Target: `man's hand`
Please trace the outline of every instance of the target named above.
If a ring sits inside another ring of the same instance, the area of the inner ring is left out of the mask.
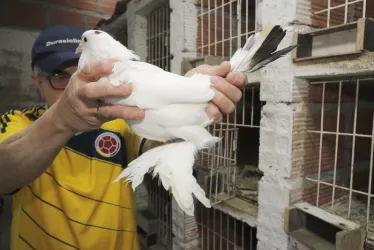
[[[101,98],[130,96],[132,89],[131,84],[124,84],[117,87],[112,85],[108,82],[96,82],[99,78],[107,76],[112,73],[113,64],[116,60],[105,60],[88,64],[76,72],[72,75],[69,83],[60,99],[56,104],[56,121],[57,125],[74,133],[92,130],[100,127],[105,122],[115,119],[120,118],[128,120],[140,119],[144,119],[144,111],[136,107],[129,107],[117,105],[110,105],[99,102]]]
[[[224,114],[228,114],[232,113],[235,109],[235,104],[241,99],[242,95],[240,88],[244,87],[247,82],[247,77],[244,73],[240,72],[230,72],[231,67],[229,62],[223,62],[221,65],[217,66],[201,65],[187,72],[185,76],[189,77],[196,73],[205,74],[212,76],[211,81],[215,89],[216,94],[212,101],[208,105],[208,107],[206,111],[209,117],[214,117],[215,122],[221,122]]]

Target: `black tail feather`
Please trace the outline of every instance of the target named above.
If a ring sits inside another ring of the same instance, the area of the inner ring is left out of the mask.
[[[276,50],[278,46],[285,36],[286,35],[286,31],[284,31],[279,25],[275,25],[272,29],[260,47],[252,58],[250,68],[254,67],[256,65],[267,58]]]
[[[253,72],[259,69],[276,60],[285,55],[291,51],[299,45],[293,45],[288,47],[287,47],[274,53],[273,53],[267,58],[263,60],[258,63],[249,71],[247,72]]]

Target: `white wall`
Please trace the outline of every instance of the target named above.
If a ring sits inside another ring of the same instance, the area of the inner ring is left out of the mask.
[[[27,31],[15,29],[0,28],[0,113],[11,109],[23,107],[22,108],[38,103],[40,101],[37,93],[31,80],[31,48],[34,40],[39,32],[33,31]]]

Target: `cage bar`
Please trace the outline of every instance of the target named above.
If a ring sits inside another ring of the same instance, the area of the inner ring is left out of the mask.
[[[167,71],[170,71],[170,64],[171,60],[170,49],[170,11],[169,3],[165,3],[156,9],[150,12],[147,16],[147,51],[148,49],[147,58],[147,62],[155,65]],[[147,210],[153,214],[158,219],[157,242],[158,246],[162,246],[166,249],[172,249],[173,236],[172,223],[172,199],[168,192],[161,186],[157,177],[153,179],[148,175],[146,175],[144,183],[145,182],[147,186],[148,198],[148,206]]]
[[[147,62],[155,65],[167,71],[170,71],[171,56],[170,53],[170,14],[171,10],[170,9],[169,4],[165,4],[149,13],[147,17],[148,30],[147,31],[147,37],[148,53]]]
[[[309,140],[303,145],[310,156],[305,171],[306,186],[304,188],[304,200],[331,213],[355,222],[363,227],[368,228],[369,223],[374,220],[374,213],[371,205],[373,194],[372,190],[374,143],[374,98],[371,94],[374,89],[374,78],[361,76],[353,78],[349,77],[337,80],[315,81],[309,84],[307,119],[307,132]]]
[[[366,0],[352,0],[334,1],[330,0],[326,1],[322,0],[311,0],[312,16],[313,25],[320,28],[327,28],[339,25],[349,24],[349,23],[357,21],[360,18],[373,17],[373,12],[367,12],[369,6],[367,6],[369,2]]]

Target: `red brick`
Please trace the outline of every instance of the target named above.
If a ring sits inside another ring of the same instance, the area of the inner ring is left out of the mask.
[[[98,12],[99,11],[99,7],[98,0],[65,0],[67,5],[76,8],[86,10],[90,10]]]
[[[197,46],[199,52],[204,52],[204,54],[209,53],[209,38],[210,37],[210,42],[211,44],[217,41],[217,45],[210,45],[210,54],[214,54],[218,56],[222,56],[222,46],[224,46],[224,50],[223,54],[226,56],[229,56],[230,48],[230,40],[226,40],[223,45],[221,41],[230,38],[230,19],[226,12],[222,23],[222,13],[217,13],[217,26],[215,23],[215,15],[211,14],[212,15],[203,15],[203,17],[200,16],[198,19],[198,25],[197,42],[196,46]],[[210,31],[209,29],[209,20],[210,21]],[[201,45],[205,46],[202,50]],[[225,33],[222,36],[222,31]],[[209,37],[209,30],[211,35]]]
[[[66,0],[42,0],[43,2],[48,3],[52,3],[61,5],[65,6],[66,4]]]
[[[101,18],[102,17],[96,16],[87,16],[88,20],[87,18],[87,29],[91,29],[94,28]]]
[[[44,7],[34,3],[27,3],[23,1],[19,0],[13,0],[11,1],[1,1],[0,8],[0,24],[8,26],[15,26],[27,28],[33,28],[40,29],[45,27],[46,23],[46,10]]]
[[[334,187],[323,184],[320,185],[319,198],[319,206],[320,206],[332,201],[332,196],[333,188]],[[317,183],[315,183],[315,185],[309,188],[304,189],[303,196],[303,200],[313,205],[317,204],[316,203],[317,197]],[[336,187],[335,191],[334,200],[338,199],[343,196],[347,194],[347,192],[346,191]],[[336,181],[336,185],[340,186],[342,185],[342,181],[337,179]],[[332,183],[332,179],[328,182]]]
[[[102,0],[101,8],[102,12],[102,13],[109,14],[113,14],[117,1],[118,0]]]
[[[89,10],[97,12],[99,11],[99,0],[41,0],[49,4],[51,3],[53,4],[57,4],[61,6],[67,7],[71,7],[83,10]]]
[[[222,11],[222,6],[224,3],[224,11],[230,11],[230,2],[231,2],[232,10],[232,11],[236,11],[236,4],[235,4],[230,0],[218,0],[215,2],[214,0],[210,0],[210,8],[212,9],[216,8]],[[203,5],[205,9],[209,7],[209,0],[196,0],[196,5],[199,6],[199,10],[201,7],[201,5]]]
[[[84,19],[85,15],[76,12],[63,10],[57,9],[51,9],[50,16],[51,21],[51,25],[70,25],[78,27],[85,28]]]
[[[311,14],[312,22],[313,26],[322,28],[326,27],[327,23],[327,11],[319,14],[314,15],[313,13],[323,10],[327,10],[328,8],[327,4],[328,2],[324,0],[311,0]],[[330,11],[330,26],[335,26],[344,23],[345,7],[336,8]],[[351,5],[357,10],[352,13],[352,19],[347,21],[352,21],[362,17],[362,6],[362,2],[357,3]],[[367,13],[367,17],[373,17],[374,13],[374,6],[373,1],[366,1],[367,5],[366,7]],[[334,7],[341,4],[346,2],[343,0],[336,0],[331,2],[331,6]]]
[[[339,82],[334,82],[336,83],[329,83],[325,84],[325,91],[324,102],[327,103],[336,103],[337,105],[339,98]],[[309,85],[308,94],[309,103],[310,102],[322,102],[323,88],[323,84],[321,83],[317,83],[319,84],[313,84]],[[354,102],[355,99],[355,95],[351,93],[355,93],[355,89],[352,89],[352,84],[348,85],[347,83],[343,83],[342,86],[341,98],[340,102]]]

